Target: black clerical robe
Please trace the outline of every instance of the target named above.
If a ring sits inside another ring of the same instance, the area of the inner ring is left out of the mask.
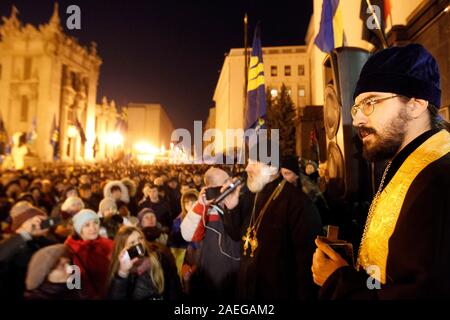
[[[310,269],[312,258],[315,248],[314,240],[321,230],[321,223],[318,211],[309,199],[287,182],[278,197],[271,202],[261,221],[257,237],[259,244],[252,258],[248,249],[247,255],[241,255],[240,266],[237,285],[238,289],[237,296],[239,300],[270,300],[309,299],[316,298],[318,288],[313,283]],[[247,191],[240,199],[238,206],[232,210],[225,210],[224,221],[225,229],[233,239],[241,242],[241,249],[243,245],[242,238],[245,234],[250,222],[255,194]],[[258,196],[255,211],[256,217],[274,190],[282,179],[280,177],[265,186]]]

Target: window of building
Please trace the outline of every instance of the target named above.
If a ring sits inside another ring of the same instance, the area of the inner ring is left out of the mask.
[[[24,63],[24,80],[27,80],[31,78],[32,60],[33,59],[26,57]]]
[[[299,97],[305,97],[305,88],[301,86],[298,91]]]
[[[298,65],[298,76],[304,76],[305,72],[305,70],[304,65]]]
[[[29,101],[27,96],[22,96],[21,101],[21,105],[20,120],[23,122],[27,122],[28,118]]]
[[[285,76],[291,76],[291,67],[290,65],[286,65],[285,67],[284,74],[285,72]]]
[[[286,91],[289,96],[291,96],[292,92],[291,88],[292,87],[286,86]]]
[[[273,98],[277,97],[278,93],[278,90],[276,89],[271,89],[270,91],[272,98]]]
[[[276,77],[277,75],[277,66],[271,66],[271,75],[272,77]]]

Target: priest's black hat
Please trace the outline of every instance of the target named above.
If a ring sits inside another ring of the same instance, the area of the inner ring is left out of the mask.
[[[422,45],[416,44],[410,44],[402,47],[392,47],[377,52],[371,56],[362,68],[353,96],[354,100],[360,94],[366,92],[390,92],[408,97],[412,97],[426,100],[430,103],[439,108],[441,101],[440,78],[438,64],[434,58]]]

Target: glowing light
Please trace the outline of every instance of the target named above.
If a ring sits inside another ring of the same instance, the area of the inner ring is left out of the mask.
[[[67,134],[69,138],[74,138],[78,135],[78,131],[76,127],[73,125],[69,125],[68,128]]]
[[[105,133],[104,139],[105,143],[116,147],[117,146],[122,145],[124,141],[124,139],[123,135],[118,132],[111,132],[106,134]]]

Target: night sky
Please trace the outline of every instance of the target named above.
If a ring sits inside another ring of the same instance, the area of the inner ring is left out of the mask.
[[[167,112],[175,127],[192,129],[194,120],[206,120],[209,108],[213,106],[213,95],[225,54],[232,48],[243,47],[243,18],[246,11],[249,17],[249,42],[251,46],[253,28],[259,19],[262,24],[262,46],[295,45],[304,44],[304,38],[312,11],[312,0],[283,1],[273,1],[269,3],[258,1],[155,1],[131,0],[127,1],[85,0],[59,1],[59,11],[65,32],[77,38],[82,45],[89,45],[91,40],[98,43],[98,53],[104,62],[101,67],[97,101],[101,101],[103,95],[121,105],[131,102],[161,103]],[[15,4],[19,11],[21,21],[35,25],[47,22],[52,13],[54,0],[18,0],[12,1],[0,0],[0,16],[9,16],[11,5]],[[68,16],[65,9],[72,4],[77,4],[81,9],[81,30],[69,31],[64,24]]]

